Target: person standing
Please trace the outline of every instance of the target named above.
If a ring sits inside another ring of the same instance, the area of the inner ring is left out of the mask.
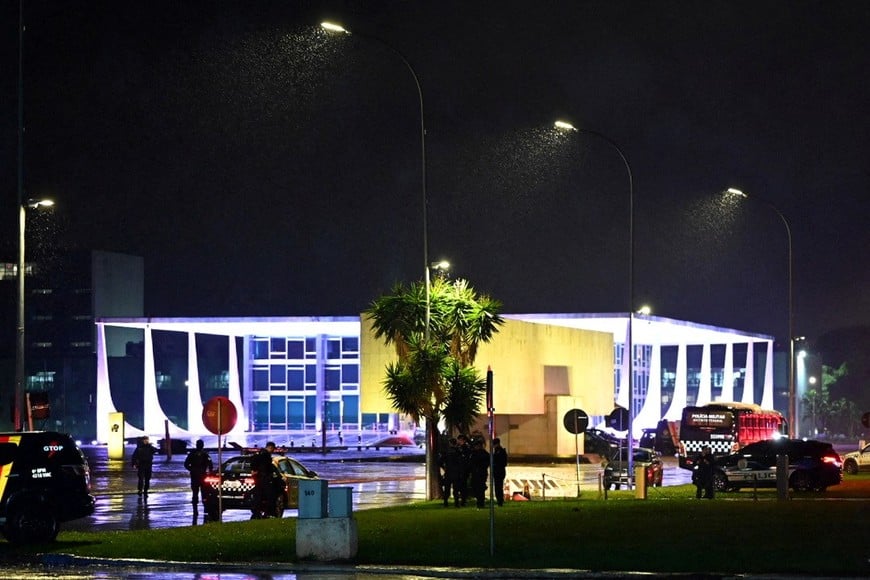
[[[273,469],[272,455],[276,447],[274,442],[268,441],[265,446],[254,455],[251,461],[252,474],[254,479],[252,514],[252,519],[266,518],[275,515],[274,509],[276,501],[273,480]]]
[[[444,507],[449,506],[449,498],[452,492],[455,507],[460,507],[460,483],[464,469],[463,465],[464,461],[459,450],[456,439],[450,437],[449,444],[444,462],[444,472],[442,494]]]
[[[483,440],[478,438],[474,438],[470,458],[470,472],[471,490],[476,500],[476,505],[479,509],[485,507],[485,494],[487,487],[487,480],[489,469],[490,458],[483,445]]]
[[[504,447],[502,447],[498,437],[493,440],[493,467],[494,493],[498,505],[502,506],[504,502],[504,483],[506,476],[506,468],[508,461],[507,453]]]
[[[132,456],[132,465],[137,471],[138,480],[137,485],[138,496],[147,497],[149,491],[152,474],[153,460],[154,455],[157,453],[157,449],[150,444],[150,440],[148,436],[144,436],[140,440],[138,445]]]
[[[705,445],[702,449],[702,453],[696,460],[695,470],[693,479],[696,486],[696,499],[701,499],[703,490],[705,499],[714,499],[714,489],[713,482],[714,478],[713,471],[715,460],[711,452],[711,448]]]
[[[470,469],[470,459],[472,450],[466,435],[461,434],[457,436],[457,449],[459,456],[459,466],[454,483],[454,494],[459,496],[460,506],[464,507],[466,505],[468,493],[468,485]]]
[[[201,439],[196,442],[195,449],[190,452],[185,460],[184,465],[190,474],[190,482],[192,493],[192,503],[196,511],[199,499],[199,495],[205,474],[213,469],[213,463],[207,451],[204,450],[204,443]]]

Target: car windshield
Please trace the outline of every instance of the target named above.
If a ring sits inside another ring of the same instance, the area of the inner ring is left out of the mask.
[[[225,462],[223,466],[223,472],[229,474],[236,474],[236,475],[249,473],[251,472],[250,461],[248,457],[236,457]]]
[[[655,453],[647,449],[641,448],[634,448],[633,459],[634,462],[649,463],[655,459]],[[626,462],[628,457],[628,452],[627,447],[623,449],[619,450],[612,456],[612,461]]]

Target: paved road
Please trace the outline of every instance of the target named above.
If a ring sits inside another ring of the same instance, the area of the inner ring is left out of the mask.
[[[83,446],[92,471],[92,489],[97,498],[96,512],[91,516],[63,524],[61,530],[127,530],[161,528],[204,524],[206,519],[200,505],[195,512],[190,501],[189,476],[183,465],[184,455],[175,455],[168,462],[164,456],[156,456],[151,493],[146,501],[136,495],[136,474],[127,461],[109,460],[104,446]],[[353,487],[353,508],[358,510],[423,501],[425,497],[425,470],[420,449],[384,450],[353,450],[333,451],[327,454],[303,451],[293,455],[332,484]],[[521,491],[527,483],[535,496],[577,496],[577,466],[569,462],[545,465],[509,465],[508,481],[513,490]],[[597,492],[601,467],[597,464],[581,464],[580,487],[582,492]],[[675,460],[667,458],[663,485],[673,485],[688,482],[688,472],[678,469]],[[250,513],[242,510],[229,510],[223,513],[223,521],[239,521],[249,519]],[[237,452],[224,450],[221,459],[226,460]],[[284,517],[296,517],[296,510],[287,510]],[[217,464],[217,452],[211,451],[212,458]]]

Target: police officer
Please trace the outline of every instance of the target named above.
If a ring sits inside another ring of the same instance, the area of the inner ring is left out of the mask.
[[[204,443],[201,439],[196,442],[195,449],[190,452],[185,460],[184,465],[190,474],[190,482],[192,493],[192,503],[196,511],[199,498],[199,495],[204,475],[213,469],[213,463],[207,451],[204,450]]]
[[[276,446],[274,442],[270,441],[253,456],[251,464],[254,483],[252,513],[252,519],[259,519],[275,516],[275,508],[276,500],[273,479],[273,471],[272,454],[275,450]]]
[[[137,471],[138,481],[137,485],[138,495],[147,498],[150,486],[150,480],[152,476],[153,458],[158,450],[150,444],[150,440],[148,436],[144,436],[140,440],[139,444],[134,452],[132,456],[132,465]]]

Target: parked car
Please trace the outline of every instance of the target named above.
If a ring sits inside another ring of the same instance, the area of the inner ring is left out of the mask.
[[[843,456],[843,470],[848,474],[852,475],[856,474],[860,471],[866,470],[870,470],[870,444],[868,444],[858,451],[848,453]]]
[[[595,453],[605,458],[611,457],[615,449],[619,447],[620,439],[604,431],[593,428],[585,429],[584,436],[584,447],[585,453]],[[621,444],[625,445],[624,440]]]
[[[616,449],[609,459],[604,469],[603,482],[604,488],[618,490],[623,485],[629,488],[634,480],[633,474],[629,474],[628,449],[626,448]],[[663,463],[658,452],[652,449],[638,447],[633,450],[633,462],[635,466],[643,465],[647,486],[661,487],[663,476]]]
[[[664,455],[676,455],[677,451],[669,426],[668,420],[660,420],[656,428],[644,428],[640,439],[638,445],[645,448],[653,449]]]
[[[824,491],[830,486],[840,484],[842,477],[842,463],[839,456],[830,444],[812,440],[788,439],[782,438],[757,442],[747,445],[735,453],[718,459],[714,467],[714,486],[717,491],[725,491],[738,490],[745,487],[776,487],[777,455],[788,455],[788,486],[796,491]]]
[[[253,503],[254,480],[251,467],[253,453],[229,458],[222,465],[219,473],[208,474],[204,477],[202,489],[202,501],[208,519],[217,520],[221,510],[234,509],[252,509]],[[319,479],[317,473],[309,469],[294,458],[273,454],[273,468],[280,477],[273,478],[276,502],[275,515],[280,518],[286,508],[294,509],[298,508],[299,480]],[[219,488],[221,492],[220,503],[218,495]]]
[[[90,470],[85,456],[68,435],[50,431],[38,432],[0,433],[0,531],[11,542],[20,543],[53,541],[57,536],[60,523],[92,515],[95,509],[95,498],[90,492]]]

